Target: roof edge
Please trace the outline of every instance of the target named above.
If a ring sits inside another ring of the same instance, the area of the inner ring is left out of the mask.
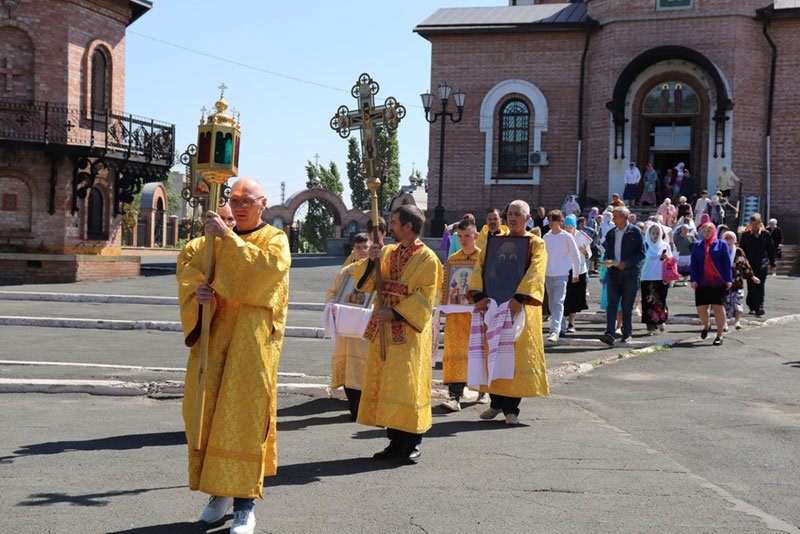
[[[129,0],[129,6],[131,9],[131,17],[127,25],[129,26],[148,11],[152,8],[152,0]]]

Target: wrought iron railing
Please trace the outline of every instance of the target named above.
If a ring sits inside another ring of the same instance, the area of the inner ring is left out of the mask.
[[[175,127],[171,124],[122,112],[109,110],[100,112],[44,102],[30,102],[0,99],[0,139],[34,143],[89,147],[103,151],[107,154],[142,159],[155,164],[172,166],[175,152]]]

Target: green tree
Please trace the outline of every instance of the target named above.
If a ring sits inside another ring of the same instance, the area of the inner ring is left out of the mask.
[[[350,137],[348,141],[348,151],[347,172],[349,185],[351,192],[351,196],[352,208],[357,209],[366,210],[370,209],[370,193],[366,185],[365,178],[357,171],[361,160],[358,142],[355,137]]]
[[[162,182],[162,183],[166,190],[168,209],[168,215],[179,215],[181,206],[181,198],[180,194],[174,190],[174,182],[180,180],[180,174],[173,172],[169,172],[166,180]],[[181,188],[183,185],[181,182]]]
[[[324,201],[313,199],[308,201],[307,215],[301,224],[300,239],[309,242],[309,252],[324,252],[326,248],[326,239],[334,236],[335,229],[333,217]],[[343,189],[338,169],[335,163],[331,162],[329,168],[320,167],[318,175],[314,164],[308,161],[306,167],[308,179],[307,187],[312,187],[312,181],[315,177],[319,178],[321,187],[341,197]]]
[[[381,206],[385,206],[389,199],[399,191],[401,175],[399,160],[399,145],[397,137],[397,130],[387,132],[385,128],[380,128],[377,135],[378,154],[385,163],[387,172],[384,180],[381,186],[380,200]]]

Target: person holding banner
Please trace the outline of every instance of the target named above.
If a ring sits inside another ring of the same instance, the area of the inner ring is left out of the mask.
[[[542,333],[542,316],[541,307],[544,296],[545,273],[547,264],[547,251],[543,239],[526,231],[526,224],[530,216],[530,207],[525,201],[515,200],[509,206],[507,214],[510,236],[528,237],[529,260],[513,296],[508,302],[508,308],[512,315],[525,314],[524,326],[513,345],[513,376],[506,378],[497,378],[484,384],[467,384],[471,386],[480,386],[480,391],[490,393],[490,407],[480,414],[480,418],[486,420],[492,419],[503,412],[507,426],[519,424],[519,406],[522,397],[549,396],[549,387],[546,372],[544,348]],[[481,251],[470,281],[470,293],[477,311],[485,312],[489,309],[491,294],[486,293],[483,274],[487,266],[487,248]],[[488,363],[488,355],[484,344],[484,359],[469,359],[469,366],[482,365],[483,374],[486,375],[485,367]]]
[[[467,380],[467,366],[471,313],[447,313],[445,324],[444,353],[442,362],[443,372],[443,383],[448,386],[449,399],[439,404],[442,408],[454,412],[461,411],[461,400]],[[474,264],[477,260],[481,250],[475,246],[477,234],[475,224],[466,219],[459,222],[456,226],[457,237],[462,248],[450,256],[445,263],[444,273],[453,272],[452,265]],[[462,280],[451,280],[449,276],[444,276],[440,295],[440,305],[446,305],[456,303],[451,296],[454,290],[458,290]],[[484,393],[479,393],[478,403],[485,403]],[[469,276],[465,279],[468,291]],[[468,271],[464,270],[459,272],[468,275]],[[434,328],[439,326],[435,323]]]
[[[253,179],[241,178],[231,187],[230,202],[236,226],[231,229],[219,214],[210,210],[206,215],[206,230],[217,239],[213,282],[205,283],[205,237],[191,241],[179,255],[176,267],[181,319],[186,344],[191,350],[187,365],[183,409],[187,440],[194,430],[200,346],[201,305],[211,305],[213,318],[207,366],[205,373],[206,392],[200,451],[189,450],[189,489],[212,495],[201,516],[202,521],[212,524],[222,520],[230,507],[234,507],[234,525],[230,532],[252,532],[255,522],[253,511],[255,498],[262,498],[263,477],[275,475],[277,468],[276,440],[277,369],[285,330],[291,257],[287,235],[260,220],[267,203],[261,185]]]
[[[386,428],[390,443],[384,450],[375,454],[373,459],[415,464],[419,458],[422,435],[431,427],[432,331],[432,317],[436,293],[440,287],[442,268],[436,253],[418,239],[426,218],[417,206],[402,205],[393,212],[389,230],[396,244],[383,247],[381,243],[372,243],[368,258],[355,263],[352,267],[352,276],[357,281],[355,287],[358,291],[370,292],[376,289],[376,265],[381,269],[383,302],[375,302],[372,314],[363,336],[369,342],[361,400],[359,405],[357,423]],[[385,350],[385,360],[382,356],[381,336]]]

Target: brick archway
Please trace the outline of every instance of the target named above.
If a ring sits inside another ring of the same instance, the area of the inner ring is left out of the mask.
[[[335,225],[340,228],[345,225],[349,225],[350,221],[357,221],[360,227],[364,228],[369,218],[369,212],[356,209],[348,209],[340,197],[327,190],[320,188],[309,188],[297,192],[288,197],[284,203],[268,207],[262,214],[262,220],[271,224],[277,217],[286,225],[293,223],[296,210],[304,203],[310,200],[320,200],[326,203],[331,209]]]

